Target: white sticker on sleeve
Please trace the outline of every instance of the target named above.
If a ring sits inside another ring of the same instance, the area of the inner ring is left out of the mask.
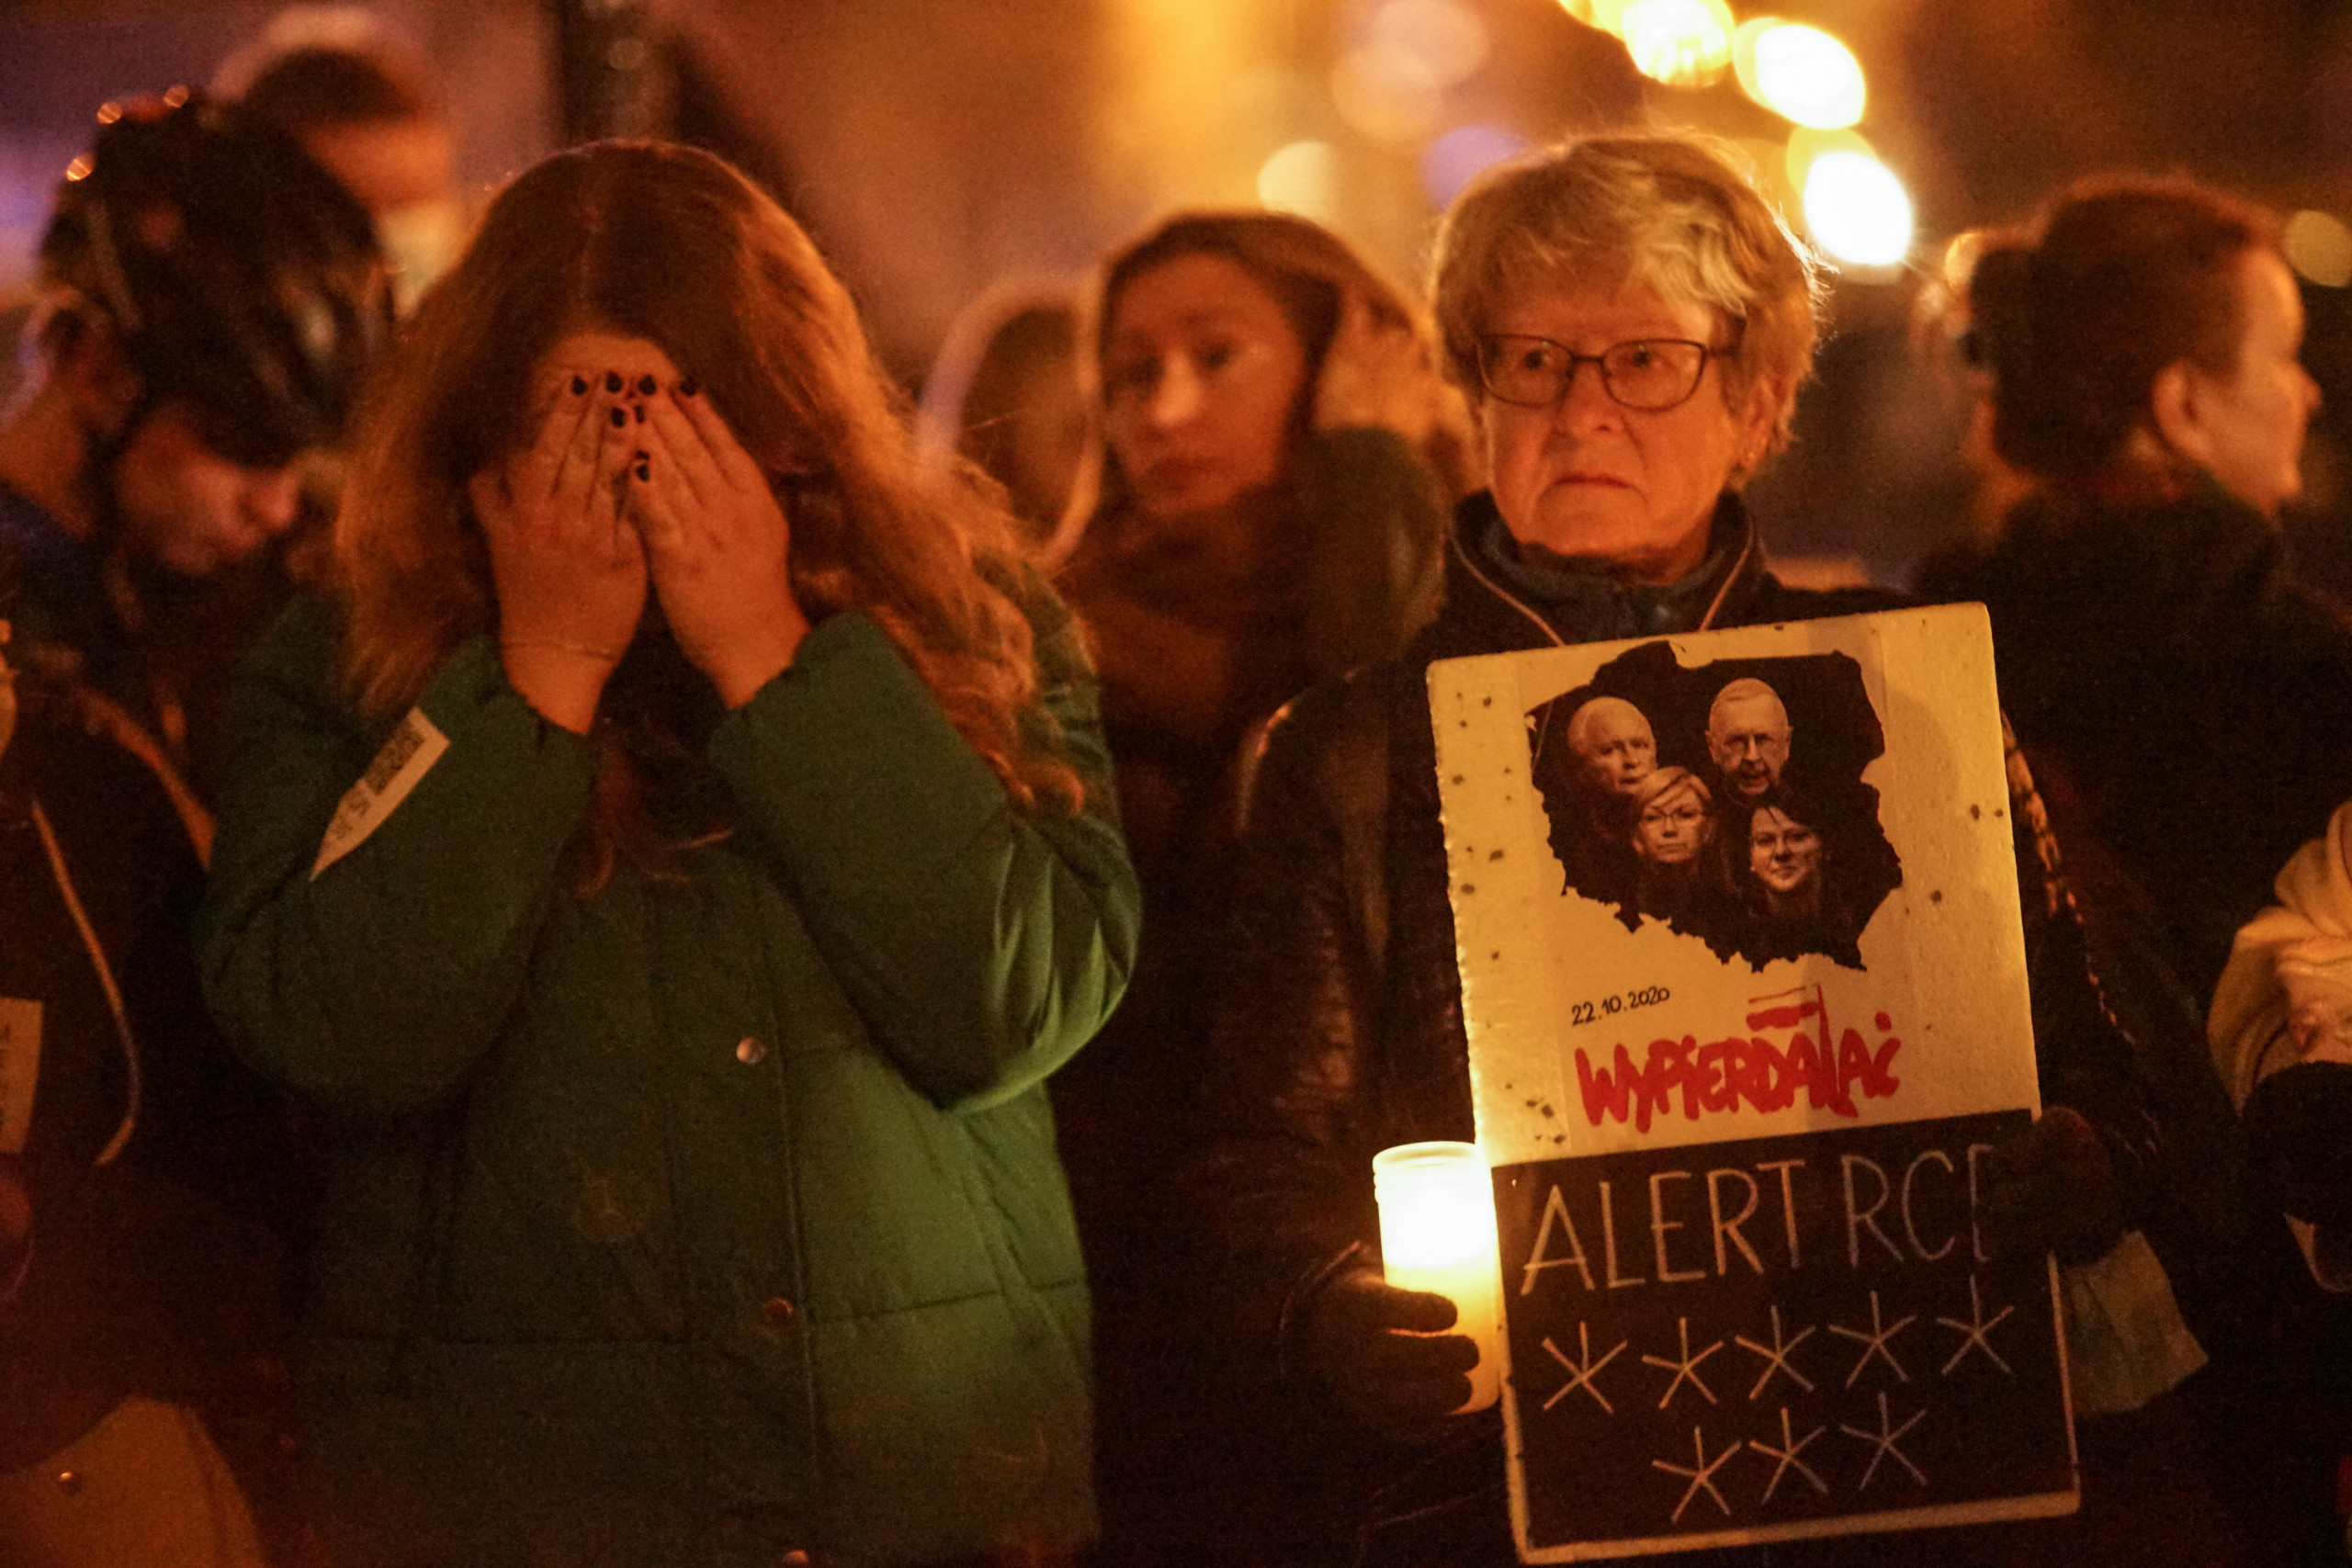
[[[17,1155],[24,1152],[28,1136],[41,1051],[42,1004],[37,1000],[0,998],[0,1153]]]
[[[398,808],[450,745],[446,736],[417,708],[413,708],[391,733],[363,776],[344,795],[326,831],[311,874],[313,879],[370,836]]]

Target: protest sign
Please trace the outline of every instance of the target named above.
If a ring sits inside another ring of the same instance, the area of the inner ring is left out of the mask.
[[[1524,1561],[1545,1562],[2067,1512],[2076,1505],[2073,1440],[2050,1262],[1996,1257],[1980,1224],[1986,1154],[2039,1111],[2002,734],[1983,610],[1957,606],[1440,662],[1429,676],[1479,1140],[1493,1166],[1510,1370],[1505,1393],[1514,1525]]]

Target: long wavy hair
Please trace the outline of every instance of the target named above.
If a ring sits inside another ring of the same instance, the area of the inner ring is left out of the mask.
[[[1037,710],[1035,660],[1014,525],[989,485],[967,465],[921,465],[911,450],[904,400],[874,360],[853,302],[804,232],[776,204],[721,159],[684,146],[614,141],[557,153],[518,177],[493,202],[462,260],[425,298],[363,413],[334,544],[348,622],[348,680],[364,712],[385,716],[412,704],[454,646],[495,626],[497,610],[486,542],[466,498],[467,480],[531,438],[532,378],[551,348],[572,332],[597,330],[648,338],[695,376],[784,502],[791,527],[790,583],[813,622],[844,610],[870,616],[938,698],[954,726],[1024,809],[1076,810],[1082,792]],[[717,702],[691,677],[653,606],[607,693],[584,885],[597,886],[660,816],[662,763],[690,752],[696,706]],[[673,817],[655,836],[680,837]]]

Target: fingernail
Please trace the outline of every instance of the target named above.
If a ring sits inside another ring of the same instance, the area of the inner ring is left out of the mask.
[[[577,396],[585,394],[588,389],[588,381],[582,377],[576,374],[571,379],[571,389],[573,395]]]
[[[650,481],[650,463],[641,461],[636,465],[634,471],[636,479],[641,482]]]
[[[658,382],[650,374],[641,375],[637,384],[637,389],[640,396],[652,396],[658,389]]]
[[[631,404],[635,422],[640,423],[644,423],[647,417],[645,406],[641,403]]]
[[[605,390],[610,393],[616,393],[620,391],[624,384],[622,378],[616,371],[608,370],[604,378]]]
[[[683,377],[677,388],[678,395],[682,397],[692,397],[697,394],[699,388],[698,380],[692,374]]]
[[[612,425],[617,428],[626,425],[628,419],[627,413],[622,408],[615,407],[610,412],[609,415]]]

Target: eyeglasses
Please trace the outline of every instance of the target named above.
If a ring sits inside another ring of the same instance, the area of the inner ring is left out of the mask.
[[[1614,344],[1599,355],[1580,355],[1552,340],[1523,334],[1487,334],[1479,340],[1479,371],[1486,392],[1504,403],[1529,408],[1550,408],[1566,396],[1578,367],[1588,363],[1598,367],[1604,389],[1620,406],[1634,412],[1663,412],[1682,404],[1696,392],[1709,359],[1735,355],[1737,347],[1715,348],[1696,341],[1667,339],[1635,340]]]

